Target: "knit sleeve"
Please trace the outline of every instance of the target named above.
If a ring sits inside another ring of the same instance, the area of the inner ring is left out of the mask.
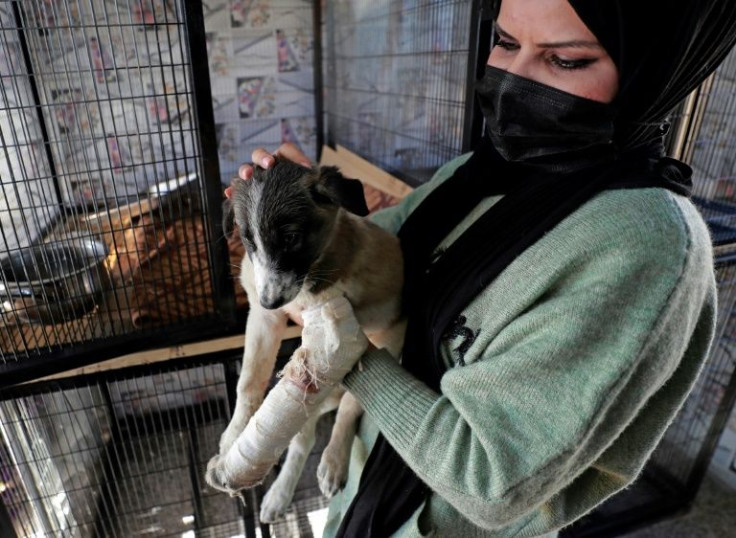
[[[714,289],[707,233],[696,244],[681,222],[680,229],[655,239],[623,233],[585,240],[572,238],[565,244],[550,244],[548,255],[558,260],[543,268],[547,276],[519,284],[536,289],[536,299],[498,328],[493,320],[507,313],[487,311],[488,323],[481,328],[478,340],[485,340],[485,347],[474,362],[449,370],[441,380],[441,395],[434,392],[406,372],[383,351],[372,351],[362,362],[362,369],[351,372],[344,382],[395,449],[420,478],[473,523],[485,529],[499,529],[520,521],[580,477],[631,423],[654,393],[670,378],[685,353],[692,335],[702,323],[712,337],[712,308]],[[481,294],[474,308],[514,309],[514,286],[494,286],[492,300]],[[633,440],[649,446],[652,439]],[[665,426],[672,417],[660,417]],[[636,445],[630,451],[639,458]]]

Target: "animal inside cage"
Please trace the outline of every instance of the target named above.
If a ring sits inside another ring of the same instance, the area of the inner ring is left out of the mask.
[[[0,201],[0,348],[3,374],[19,376],[56,356],[79,362],[93,352],[96,359],[144,344],[202,336],[232,318],[234,304],[227,272],[227,243],[221,239],[220,216],[221,190],[217,163],[201,3],[175,0],[159,1],[70,0],[63,2],[33,1],[0,2]]]

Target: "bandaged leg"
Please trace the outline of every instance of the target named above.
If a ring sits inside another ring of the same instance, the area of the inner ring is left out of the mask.
[[[287,447],[291,439],[314,413],[318,412],[320,405],[345,375],[350,371],[367,347],[368,341],[359,326],[348,301],[342,296],[329,301],[320,308],[303,313],[304,327],[302,335],[302,346],[294,354],[282,373],[282,378],[266,397],[241,434],[226,453],[210,461],[206,477],[209,484],[218,489],[233,493],[260,483]]]
[[[277,477],[263,498],[260,510],[260,521],[267,523],[273,523],[283,518],[291,502],[298,482],[309,454],[315,444],[315,433],[316,423],[319,418],[319,414],[315,414],[306,421],[299,433],[292,438],[289,445],[286,458]]]

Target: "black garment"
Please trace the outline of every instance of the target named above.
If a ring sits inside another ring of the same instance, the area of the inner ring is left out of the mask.
[[[565,163],[558,159],[536,165],[504,161],[487,140],[443,185],[434,190],[407,220],[399,233],[405,258],[405,304],[409,321],[401,365],[437,392],[445,367],[438,353],[441,338],[460,311],[525,249],[592,197],[606,189],[662,186],[685,196],[689,193],[690,167],[662,156],[665,114],[711,73],[736,41],[736,2],[729,0],[569,0],[572,6],[613,58],[620,72],[620,92],[615,102],[618,114],[614,121],[614,139],[618,151],[595,164],[561,173]],[[338,537],[387,537],[397,530],[431,493],[381,435],[379,436],[363,471],[357,493],[338,531]],[[502,193],[506,196],[479,218],[435,263],[431,263],[434,249],[484,196]],[[584,158],[577,151],[573,158]]]
[[[614,102],[620,113],[617,123],[617,139],[624,150],[661,136],[663,123],[671,110],[714,71],[732,48],[736,37],[736,1],[726,0],[568,0],[578,15],[597,38],[612,58],[618,69],[620,82],[618,94]]]

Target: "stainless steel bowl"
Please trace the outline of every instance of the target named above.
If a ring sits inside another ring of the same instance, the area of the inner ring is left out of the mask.
[[[21,249],[11,253],[10,257],[0,263],[0,299],[4,311],[17,317],[20,321],[32,323],[53,324],[76,319],[91,311],[99,301],[105,290],[109,289],[109,277],[105,261],[109,251],[105,244],[91,240],[76,240],[71,242],[46,244]]]

